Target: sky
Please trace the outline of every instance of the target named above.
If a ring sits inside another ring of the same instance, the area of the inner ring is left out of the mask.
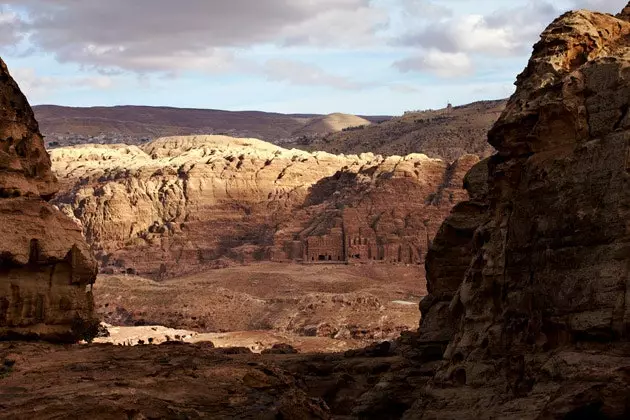
[[[0,3],[0,54],[31,103],[80,106],[145,105],[297,113],[324,113],[341,112],[364,115],[399,115],[405,111],[436,108],[482,100],[508,97],[514,90],[513,81],[526,65],[533,45],[544,28],[564,11],[583,8],[616,14],[627,4],[627,0],[234,0],[11,0]]]

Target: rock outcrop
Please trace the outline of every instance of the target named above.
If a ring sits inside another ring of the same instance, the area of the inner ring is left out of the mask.
[[[418,347],[426,349],[428,358],[444,347],[443,363],[404,418],[443,419],[469,418],[570,419],[620,419],[629,417],[630,357],[629,329],[630,323],[630,127],[630,26],[627,9],[617,17],[586,11],[566,12],[544,31],[525,70],[517,79],[517,89],[502,115],[489,134],[489,141],[499,152],[469,173],[468,184],[471,200],[456,207],[441,229],[428,256],[428,297],[422,304],[423,315]],[[486,172],[486,189],[478,176]]]
[[[68,215],[81,223],[88,241],[93,247],[107,273],[129,272],[159,278],[170,277],[236,262],[261,261],[300,261],[318,263],[361,262],[422,264],[431,239],[454,204],[467,198],[466,192],[460,187],[464,173],[479,160],[474,156],[465,156],[451,164],[419,154],[387,157],[370,154],[344,156],[284,149],[255,139],[240,139],[220,136],[162,138],[144,146],[94,145],[55,149],[51,152],[54,169],[64,186],[54,202]]]
[[[82,236],[80,227],[47,202],[58,190],[57,181],[51,171],[51,164],[31,108],[4,64],[0,59],[0,339],[15,337],[39,338],[72,342],[87,335],[92,324],[93,305],[91,287],[96,277],[97,266],[88,246]]]
[[[468,269],[473,251],[473,238],[476,231],[486,220],[488,207],[487,194],[488,158],[473,166],[464,179],[464,187],[469,195],[469,200],[457,204],[441,226],[428,252],[425,264],[428,296],[421,301],[421,322],[417,344],[421,352],[422,360],[440,359],[455,332],[456,326],[450,313],[450,303],[457,292]]]

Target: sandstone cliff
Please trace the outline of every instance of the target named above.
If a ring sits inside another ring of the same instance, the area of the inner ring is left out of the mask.
[[[45,339],[71,341],[84,336],[92,323],[93,304],[91,290],[97,271],[96,263],[77,225],[47,202],[58,190],[57,182],[51,171],[51,164],[31,108],[9,73],[5,64],[0,61],[0,339],[8,337],[39,337]]]
[[[427,275],[429,295],[422,304],[423,318],[417,345],[424,360],[445,358],[434,377],[422,391],[406,418],[513,418],[618,419],[630,417],[628,402],[630,355],[628,344],[630,265],[630,184],[630,25],[627,12],[614,16],[584,11],[565,13],[545,30],[525,71],[517,79],[517,90],[488,136],[498,153],[469,172],[467,185],[472,199],[456,207],[441,229],[428,256]]]
[[[64,186],[54,202],[67,214],[82,224],[85,235],[99,257],[106,272],[127,272],[161,278],[192,272],[229,263],[261,260],[318,262],[373,261],[380,263],[422,264],[431,239],[454,204],[467,198],[460,186],[464,174],[479,158],[466,156],[451,165],[422,155],[384,157],[370,154],[344,156],[284,149],[255,139],[239,139],[222,136],[161,138],[142,147],[118,145],[109,146],[93,145],[56,149],[51,152],[54,169]]]

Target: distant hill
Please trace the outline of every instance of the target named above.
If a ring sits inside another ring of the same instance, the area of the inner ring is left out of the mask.
[[[487,142],[487,133],[505,107],[507,100],[494,100],[477,102],[466,105],[435,110],[407,112],[402,116],[379,123],[325,135],[304,136],[295,140],[294,147],[311,151],[322,150],[332,153],[356,154],[370,152],[386,155],[404,155],[420,152],[432,157],[437,157],[451,161],[466,154],[475,154],[481,156],[486,156],[492,153],[492,148]]]
[[[336,131],[335,127],[345,128],[347,124],[358,124],[373,121],[378,122],[392,118],[387,116],[367,117],[369,120],[350,115],[341,118],[311,114],[285,114],[254,111],[228,111],[208,109],[193,109],[162,107],[133,106],[97,107],[82,108],[47,105],[34,106],[33,108],[49,147],[91,143],[120,143],[137,144],[165,136],[204,134],[221,134],[239,137],[253,137],[279,144],[292,141],[307,126],[310,133],[324,135]],[[322,133],[317,132],[319,126]]]
[[[372,121],[350,114],[334,113],[332,114],[313,118],[308,124],[301,129],[295,132],[293,136],[314,135],[325,135],[339,132],[345,130],[358,127],[362,127],[370,125]]]
[[[492,151],[486,140],[487,132],[505,107],[506,100],[480,102],[437,110],[413,111],[394,118],[386,116],[358,116],[338,113],[327,115],[305,114],[285,114],[254,111],[232,111],[139,106],[126,106],[79,108],[48,105],[35,106],[34,110],[49,148],[90,143],[103,144],[122,143],[139,145],[161,137],[191,135],[227,135],[233,137],[256,138],[287,148],[293,147],[311,151],[324,151],[336,154],[357,154],[368,152],[385,155],[405,155],[413,153],[421,153],[451,161],[466,154],[489,155]]]

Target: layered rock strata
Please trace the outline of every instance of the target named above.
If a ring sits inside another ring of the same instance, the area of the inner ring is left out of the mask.
[[[0,59],[0,339],[19,337],[72,341],[88,335],[93,322],[93,305],[91,286],[96,278],[97,266],[88,246],[82,236],[80,227],[47,202],[58,190],[57,181],[51,171],[51,164],[31,108],[4,64]]]

